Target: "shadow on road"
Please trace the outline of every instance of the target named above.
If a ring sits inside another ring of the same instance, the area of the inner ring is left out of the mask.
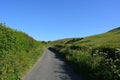
[[[62,75],[57,76],[62,80],[82,80],[84,79],[80,78],[81,77],[77,75],[72,69],[64,60],[62,56],[55,51],[50,48],[48,48],[49,50],[55,54],[55,58],[61,61],[61,63],[64,63],[61,65],[59,65],[59,67],[61,70],[61,71],[58,70],[54,71],[56,75],[57,74],[64,74],[64,76]],[[54,64],[57,64],[58,65],[57,63]]]

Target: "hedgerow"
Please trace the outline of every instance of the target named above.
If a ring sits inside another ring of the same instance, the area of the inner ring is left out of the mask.
[[[14,30],[1,23],[0,26],[0,80],[20,80],[21,76],[25,73],[26,70],[30,68],[30,66],[32,66],[36,61],[43,51],[43,45],[42,43],[35,40],[26,34],[22,32]]]

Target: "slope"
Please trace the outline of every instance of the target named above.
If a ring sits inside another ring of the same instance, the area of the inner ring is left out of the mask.
[[[85,46],[94,47],[102,46],[106,46],[109,47],[107,46],[115,48],[117,47],[120,48],[120,28],[116,28],[116,29],[111,30],[105,33],[92,36],[87,37],[83,39],[78,42],[75,43],[76,46],[77,44],[81,46]]]
[[[120,45],[120,28],[116,28],[116,29],[111,30],[105,33],[100,34],[86,37],[78,41],[74,42],[70,44],[61,44],[53,45],[50,49],[62,55],[69,64],[78,74],[83,75],[86,79],[84,80],[119,80],[120,78]]]
[[[33,38],[22,32],[14,30],[10,28],[8,28],[5,24],[4,26],[1,22],[0,27],[0,80],[20,80],[20,77],[24,74],[26,70],[32,66],[40,56],[43,51],[43,46],[44,44],[40,42],[33,39]]]

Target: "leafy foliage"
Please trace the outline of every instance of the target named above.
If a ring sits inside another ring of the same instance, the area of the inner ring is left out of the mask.
[[[81,75],[83,75],[86,79],[87,80],[119,80],[120,78],[120,33],[120,29],[118,28],[113,30],[112,30],[106,33],[92,36],[87,37],[78,41],[74,42],[70,44],[58,44],[51,47],[49,48],[52,50],[56,52],[61,54],[64,58],[71,66],[75,71]]]
[[[11,29],[2,24],[0,24],[0,80],[20,80],[20,78],[30,66],[32,66],[35,61],[36,61],[43,51],[43,43],[37,41],[32,38],[26,34],[22,32],[13,30],[14,29]]]

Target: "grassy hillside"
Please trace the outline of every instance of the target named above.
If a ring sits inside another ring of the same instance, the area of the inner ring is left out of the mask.
[[[96,35],[83,38],[78,41],[74,42],[72,42],[69,44],[55,44],[54,46],[50,47],[50,49],[56,52],[61,54],[65,59],[77,73],[84,76],[85,78],[85,80],[119,80],[120,78],[120,28],[116,28],[116,29],[111,30],[105,33]],[[54,45],[54,42],[53,43]]]
[[[52,45],[53,45],[66,44],[71,44],[71,43],[79,41],[80,40],[84,38],[66,38],[64,39],[56,40],[49,43]]]
[[[14,29],[11,29],[2,24],[0,24],[0,80],[20,80],[20,78],[25,72],[27,70],[33,65],[43,52],[43,48],[44,48],[43,46],[44,44],[40,42],[35,40],[26,34],[22,32],[13,30]]]
[[[120,28],[116,28],[116,29],[111,30],[105,33],[97,35],[87,37],[82,40],[80,40],[80,41],[75,43],[76,46],[78,43],[78,47],[80,44],[80,46],[84,46],[95,47],[104,46],[109,47],[107,46],[114,48],[118,48],[116,47],[120,48]]]

